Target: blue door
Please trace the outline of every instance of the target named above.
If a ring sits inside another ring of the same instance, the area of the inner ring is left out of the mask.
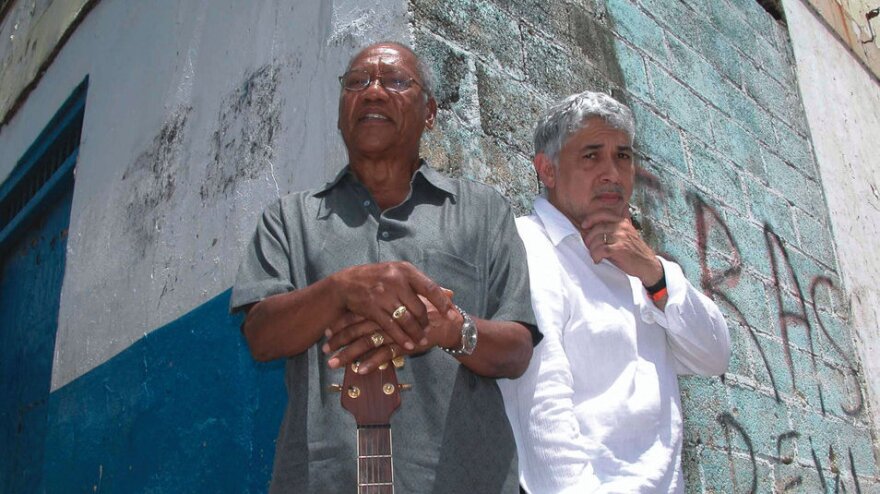
[[[47,424],[47,403],[49,394],[61,288],[64,271],[67,231],[71,207],[72,187],[60,194],[51,204],[41,205],[40,211],[2,253],[2,270],[0,274],[0,452],[0,493],[23,493],[36,492],[42,470],[44,441]]]

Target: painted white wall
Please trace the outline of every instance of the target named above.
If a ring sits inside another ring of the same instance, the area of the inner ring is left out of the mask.
[[[52,391],[82,375],[156,329],[231,286],[243,248],[264,206],[280,194],[321,184],[345,164],[345,154],[336,129],[338,77],[355,48],[374,40],[397,39],[411,43],[405,0],[272,0],[245,2],[222,0],[143,2],[104,0],[97,5],[69,40],[19,112],[0,133],[0,157],[20,156],[79,81],[88,75],[90,79],[74,195],[52,381]],[[1,182],[13,166],[4,158],[0,170]]]
[[[800,0],[784,0],[784,6],[797,65],[798,78],[828,207],[844,285],[851,301],[856,342],[872,408],[875,431],[880,431],[880,334],[880,262],[876,259],[880,249],[880,143],[880,86],[858,62],[847,48],[838,41]]]

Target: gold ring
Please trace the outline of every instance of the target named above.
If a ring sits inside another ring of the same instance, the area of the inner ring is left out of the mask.
[[[407,309],[405,305],[401,305],[394,310],[392,314],[393,319],[397,320],[402,318],[407,312]]]
[[[384,338],[380,333],[376,332],[371,335],[370,338],[375,347],[377,347],[381,346],[384,342]]]
[[[605,245],[609,245],[608,244],[607,234],[603,233],[603,242]]]

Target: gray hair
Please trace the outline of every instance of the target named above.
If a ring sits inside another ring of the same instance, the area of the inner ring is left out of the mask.
[[[346,72],[350,69],[352,64],[358,56],[366,50],[372,47],[382,45],[390,45],[408,52],[412,55],[416,61],[416,75],[424,93],[428,99],[434,98],[434,75],[431,66],[423,61],[421,57],[409,46],[403,43],[396,41],[382,41],[375,42],[365,46],[356,52],[350,59],[346,67]]]
[[[536,155],[540,153],[546,154],[554,164],[558,166],[558,154],[569,137],[586,126],[586,121],[592,117],[599,117],[612,127],[626,132],[632,141],[635,137],[635,126],[633,114],[629,107],[604,93],[586,91],[581,93],[572,95],[550,107],[539,120],[534,133],[534,146]]]

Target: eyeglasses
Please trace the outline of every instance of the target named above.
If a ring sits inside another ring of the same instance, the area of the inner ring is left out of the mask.
[[[375,76],[366,70],[356,69],[347,72],[338,78],[344,89],[350,91],[361,91],[367,88],[377,79],[380,85],[387,90],[398,93],[406,90],[415,85],[421,86],[421,84],[406,73],[401,71],[389,71],[380,73]]]

